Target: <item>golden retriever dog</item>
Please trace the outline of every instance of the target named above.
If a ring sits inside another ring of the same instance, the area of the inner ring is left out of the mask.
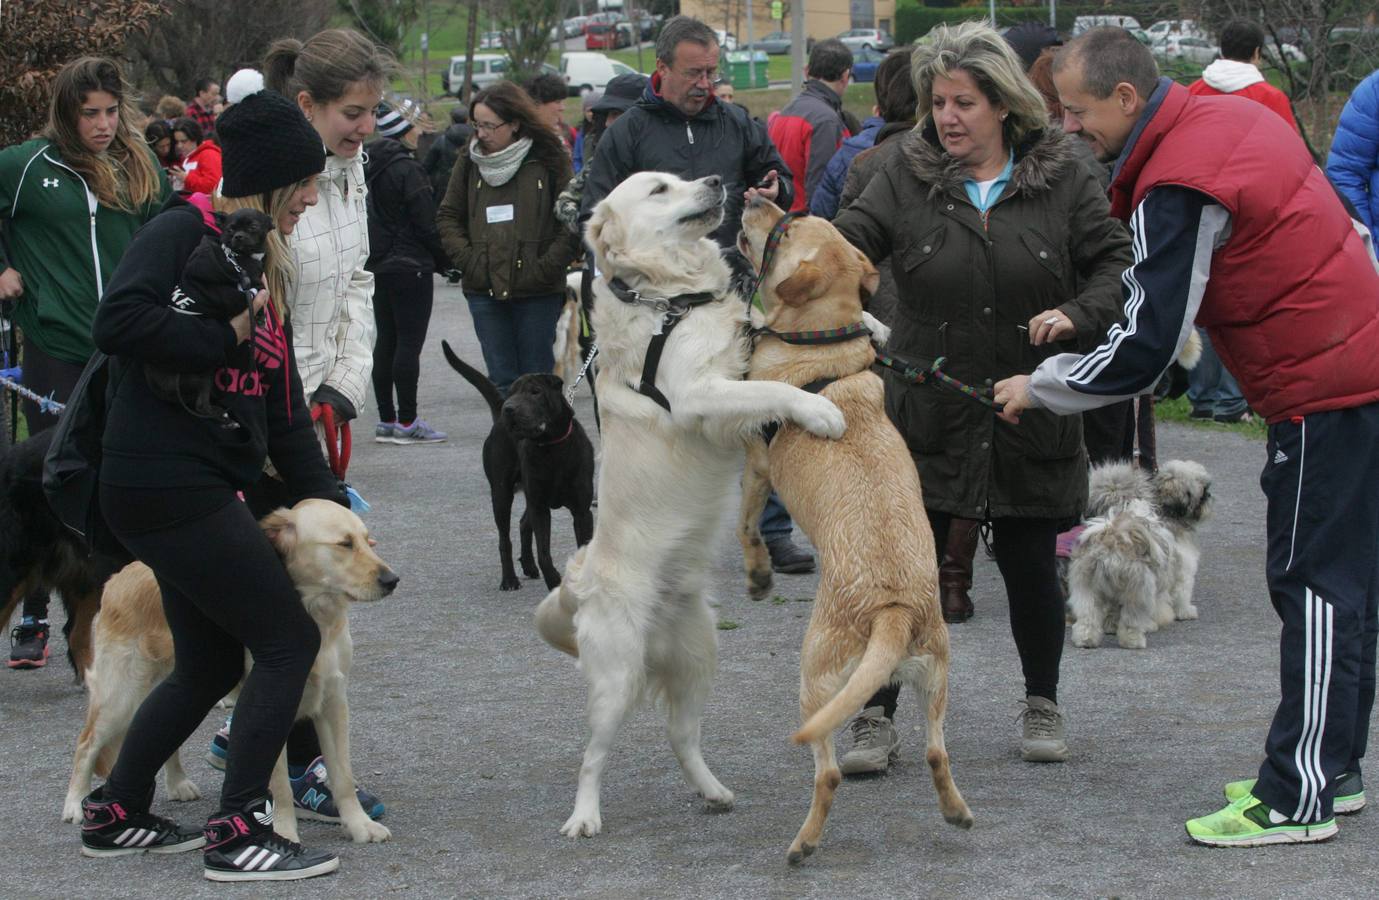
[[[308,612],[321,628],[321,647],[304,691],[297,715],[315,723],[344,828],[355,842],[386,841],[392,836],[388,828],[370,819],[358,802],[351,762],[346,685],[353,657],[347,610],[350,602],[379,600],[391,593],[399,579],[371,547],[365,524],[351,511],[334,502],[312,499],[275,511],[261,520],[261,527],[278,550]],[[150,690],[173,670],[174,650],[155,577],[146,565],[136,562],[122,569],[107,583],[96,622],[94,660],[86,680],[90,694],[86,723],[79,736],[63,816],[64,821],[81,822],[81,799],[90,792],[93,772],[107,775],[135,713]],[[275,766],[270,785],[275,812],[274,830],[290,840],[298,841],[297,821],[284,751]],[[200,794],[182,769],[178,751],[164,765],[167,792],[174,801],[196,799]],[[246,674],[253,660],[246,652]]]
[[[588,687],[589,741],[580,772],[574,810],[560,831],[568,836],[593,836],[601,830],[600,782],[614,736],[625,716],[643,699],[660,698],[667,706],[669,740],[688,781],[715,809],[731,808],[735,796],[711,773],[700,751],[700,720],[716,667],[716,629],[704,592],[721,522],[742,466],[744,439],[770,421],[791,421],[812,434],[834,439],[843,435],[845,419],[831,401],[782,383],[744,381],[749,356],[746,302],[729,287],[730,272],[717,246],[706,237],[721,222],[725,192],[718,175],[688,182],[664,173],[646,172],[627,177],[596,209],[586,231],[598,265],[592,325],[601,346],[596,384],[601,410],[603,467],[598,487],[599,514],[592,541],[572,557],[562,584],[539,605],[535,622],[545,641],[579,659]],[[656,373],[647,376],[643,367],[653,335],[664,330],[670,300],[681,302],[689,295],[702,301],[684,311],[667,337]],[[669,410],[637,389],[645,374],[668,403]]]
[[[841,776],[836,761],[832,733],[879,688],[890,683],[909,683],[927,702],[927,759],[944,819],[966,829],[974,819],[953,781],[943,736],[950,641],[938,598],[934,540],[924,510],[918,475],[905,443],[884,411],[882,380],[869,370],[875,354],[865,334],[833,344],[790,344],[772,334],[837,329],[864,320],[860,292],[875,290],[879,276],[871,263],[823,219],[810,217],[791,223],[760,286],[766,326],[752,355],[749,378],[805,385],[832,378],[820,391],[843,411],[849,427],[840,441],[823,441],[790,424],[783,425],[768,446],[758,439],[748,453],[739,530],[752,595],[761,598],[770,586],[771,566],[757,526],[772,484],[820,554],[820,582],[801,654],[800,706],[803,725],[793,740],[812,745],[815,764],[813,799],[807,818],[789,850],[788,861],[796,864],[816,849]],[[758,200],[748,203],[739,240],[740,248],[760,268],[766,238],[783,214],[773,203]]]
[[[553,347],[554,368],[553,373],[567,385],[571,383],[581,368],[583,361],[579,340],[581,328],[580,293],[583,274],[580,270],[568,273],[566,279],[565,302],[556,326]]]

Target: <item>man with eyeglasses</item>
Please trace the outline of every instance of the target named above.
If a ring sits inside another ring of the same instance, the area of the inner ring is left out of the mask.
[[[641,171],[661,171],[689,179],[720,175],[727,192],[723,222],[711,236],[723,248],[730,264],[739,272],[750,271],[750,265],[734,247],[746,198],[759,194],[789,210],[795,194],[792,175],[762,126],[737,105],[720,102],[715,95],[720,53],[717,36],[706,24],[689,16],[676,16],[665,23],[657,41],[656,69],[640,101],[611,125],[601,138],[586,182],[580,213],[581,224],[587,221],[593,210],[624,178]],[[776,573],[799,574],[814,571],[814,556],[791,541],[792,520],[773,494],[760,525]]]

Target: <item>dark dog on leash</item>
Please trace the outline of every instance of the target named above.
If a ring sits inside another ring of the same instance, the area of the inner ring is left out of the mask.
[[[59,591],[68,619],[63,630],[68,646],[68,657],[80,683],[92,661],[92,623],[99,608],[104,582],[127,561],[90,553],[79,538],[63,526],[51,509],[42,488],[43,460],[56,429],[50,428],[14,446],[0,462],[0,622],[9,622],[17,603],[33,592]]]
[[[529,577],[543,576],[548,589],[558,586],[562,580],[550,554],[551,510],[562,506],[572,513],[577,546],[589,543],[594,530],[592,517],[594,456],[593,446],[564,396],[562,379],[550,374],[525,374],[516,379],[506,400],[484,374],[465,364],[443,340],[442,349],[449,364],[480,391],[490,406],[494,424],[483,446],[483,467],[489,482],[494,515],[499,535],[502,570],[501,590],[516,590],[521,586],[513,565],[510,520],[513,497],[520,488],[526,497],[526,508],[520,520],[522,570]],[[532,536],[536,538],[536,561],[532,555]]]
[[[217,212],[216,219],[221,229],[220,237],[205,236],[188,259],[170,302],[171,308],[182,314],[204,316],[220,321],[228,321],[251,307],[254,297],[262,287],[262,260],[267,248],[268,237],[274,226],[270,215],[247,207],[225,215]],[[144,369],[150,389],[162,399],[177,404],[201,418],[218,418],[224,415],[224,410],[211,405],[210,398],[213,386],[213,372],[180,373],[145,364]]]

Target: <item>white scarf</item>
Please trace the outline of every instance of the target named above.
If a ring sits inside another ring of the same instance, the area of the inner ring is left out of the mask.
[[[469,155],[475,162],[484,181],[493,187],[501,186],[511,180],[524,160],[532,145],[532,138],[522,137],[504,149],[486,155],[480,150],[477,138],[471,141]]]

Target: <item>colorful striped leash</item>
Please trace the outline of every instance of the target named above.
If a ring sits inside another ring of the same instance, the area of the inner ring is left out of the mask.
[[[1003,409],[1003,404],[997,404],[988,394],[988,390],[980,389],[954,378],[942,370],[946,362],[946,357],[939,356],[927,367],[919,366],[899,358],[883,353],[878,350],[876,354],[876,363],[897,372],[903,377],[918,384],[922,384],[933,379],[999,412]]]

